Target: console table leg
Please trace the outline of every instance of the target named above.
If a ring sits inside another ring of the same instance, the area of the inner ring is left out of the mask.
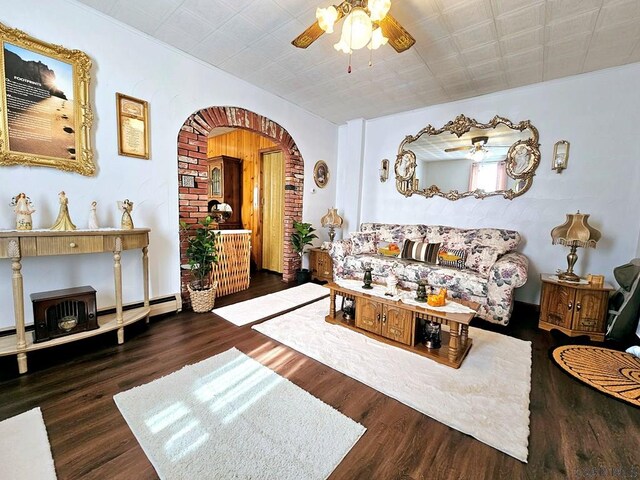
[[[449,324],[449,361],[455,362],[459,356],[460,343],[459,332],[459,323],[450,321]]]
[[[118,237],[115,242],[114,257],[114,277],[115,289],[116,311],[116,324],[118,328],[117,332],[118,344],[124,343],[123,313],[122,296],[122,283],[121,262],[122,240]]]
[[[335,290],[331,289],[330,292],[330,314],[331,318],[335,319],[336,315],[335,299],[336,295]]]
[[[144,298],[144,306],[149,308],[149,269],[148,250],[148,246],[144,246],[142,249],[143,280]],[[146,323],[149,324],[149,314],[146,318]]]
[[[464,324],[462,324],[460,328],[461,330],[460,341],[462,348],[465,348],[467,344],[468,338],[468,325]]]
[[[15,240],[11,240],[8,246],[8,252],[12,259],[12,283],[14,310],[14,314],[17,340],[16,347],[18,351],[17,358],[19,373],[22,374],[27,372],[26,341],[24,313],[23,282],[23,278],[21,272],[21,254],[18,242]]]

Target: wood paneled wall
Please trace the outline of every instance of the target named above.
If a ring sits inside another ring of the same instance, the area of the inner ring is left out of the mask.
[[[261,209],[260,201],[262,197],[260,181],[260,156],[262,152],[279,149],[277,145],[268,139],[250,131],[239,129],[229,133],[213,137],[208,139],[208,158],[220,155],[226,155],[243,159],[242,170],[243,174],[242,185],[242,218],[243,228],[252,230],[251,240],[252,246],[251,257],[253,262],[260,268],[262,267],[262,240]]]

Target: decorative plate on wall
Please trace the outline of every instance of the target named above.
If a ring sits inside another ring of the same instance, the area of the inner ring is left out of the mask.
[[[315,165],[313,175],[315,184],[320,188],[324,188],[328,184],[329,178],[329,172],[327,164],[323,160],[319,160]]]

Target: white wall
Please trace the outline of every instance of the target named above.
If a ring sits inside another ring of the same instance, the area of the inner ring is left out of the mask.
[[[201,62],[74,1],[0,0],[1,23],[18,28],[41,40],[85,51],[93,61],[91,85],[95,119],[92,135],[98,170],[94,178],[41,167],[0,167],[0,229],[16,228],[13,212],[9,206],[10,198],[24,190],[35,203],[34,227],[47,228],[54,222],[58,211],[57,192],[66,190],[72,219],[80,229],[87,225],[90,201],[98,200],[98,217],[103,227],[120,225],[115,201],[128,198],[135,202],[133,216],[136,226],[152,228],[149,247],[152,298],[179,292],[179,273],[177,187],[177,134],[184,121],[198,109],[211,106],[238,106],[268,117],[285,128],[296,142],[305,161],[304,220],[319,225],[319,219],[334,202],[336,181],[330,181],[327,188],[312,190],[315,186],[312,178],[313,164],[320,159],[326,160],[331,172],[335,172],[338,127],[284,100]],[[105,254],[96,256],[26,258],[23,263],[27,324],[32,320],[29,293],[89,284],[98,290],[98,308],[113,306],[112,257]],[[115,91],[147,100],[150,106],[151,160],[145,161],[117,155]],[[142,296],[139,250],[123,254],[123,272],[126,302],[141,300]],[[0,263],[0,328],[13,326],[13,302],[11,294],[11,268],[9,260]]]
[[[520,301],[538,303],[540,290],[539,274],[566,267],[567,248],[551,245],[550,230],[565,221],[565,214],[578,211],[591,214],[590,223],[604,233],[595,250],[578,249],[577,274],[600,273],[613,282],[612,269],[637,255],[640,229],[639,204],[640,143],[637,138],[640,125],[640,91],[638,87],[640,63],[627,66],[548,82],[462,101],[440,105],[371,120],[366,123],[361,221],[440,224],[464,227],[498,227],[518,230],[524,236],[520,249],[530,260],[529,281],[515,296]],[[522,196],[511,201],[496,197],[479,200],[471,198],[455,201],[417,196],[406,198],[397,192],[393,178],[385,183],[378,182],[378,170],[381,158],[395,159],[398,146],[406,135],[415,134],[428,123],[438,128],[461,113],[485,123],[497,114],[516,121],[529,119],[539,129],[542,159],[531,189]],[[559,175],[550,169],[553,144],[562,138],[571,142],[569,168]]]

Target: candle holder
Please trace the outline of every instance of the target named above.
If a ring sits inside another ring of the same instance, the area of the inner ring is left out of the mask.
[[[426,302],[427,300],[426,286],[426,282],[422,280],[421,279],[418,283],[415,300],[419,302]]]
[[[342,304],[342,309],[341,307],[343,319],[349,321],[354,319],[355,315],[355,304],[354,299],[343,297]]]
[[[431,321],[425,321],[424,330],[424,345],[429,349],[437,349],[441,347],[441,324]]]
[[[373,289],[372,282],[372,266],[368,265],[364,267],[364,275],[363,279],[364,285],[361,287],[364,289]]]

